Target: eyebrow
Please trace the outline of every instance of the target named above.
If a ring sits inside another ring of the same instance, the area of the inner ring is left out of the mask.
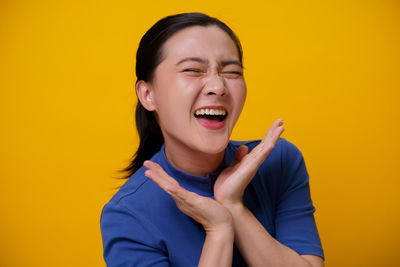
[[[207,65],[209,61],[201,58],[195,57],[188,57],[179,61],[176,65],[177,66],[185,62],[189,61],[193,61],[198,62],[202,64]],[[239,62],[241,61],[235,60],[224,60],[226,61],[221,61],[221,66],[224,67],[228,65],[236,65],[242,68],[243,68],[243,65]]]

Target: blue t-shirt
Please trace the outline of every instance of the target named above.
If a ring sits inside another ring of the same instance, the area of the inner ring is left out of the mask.
[[[158,267],[175,266],[180,267],[197,266],[205,239],[205,231],[201,225],[180,211],[171,197],[150,179],[144,175],[145,167],[141,167],[120,189],[104,207],[101,216],[101,228],[104,252],[104,258],[108,266],[154,266]],[[310,197],[309,184],[309,178],[301,152],[292,144],[281,137],[274,148],[258,170],[256,174],[244,192],[243,202],[271,235],[277,240],[300,254],[309,254],[324,257],[313,214],[315,210]],[[244,142],[230,141],[226,149],[224,159],[220,167],[214,172],[205,177],[193,176],[173,167],[168,161],[165,155],[164,146],[150,159],[161,165],[168,174],[173,177],[186,189],[204,196],[213,197],[213,185],[219,173],[233,161],[235,153],[239,146],[245,144],[252,150],[260,141],[252,141]],[[232,266],[247,266],[238,249],[234,246]]]

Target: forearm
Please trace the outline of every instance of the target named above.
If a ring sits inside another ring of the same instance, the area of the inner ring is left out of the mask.
[[[291,249],[285,246],[272,237],[250,211],[242,204],[236,204],[235,206],[227,207],[233,216],[235,240],[236,245],[249,266],[261,266],[265,267],[269,266],[314,267],[308,261]]]
[[[233,245],[234,241],[234,232],[233,227],[229,227],[223,230],[208,232],[206,236],[198,266],[201,267],[205,266],[210,267],[219,267],[232,266]]]

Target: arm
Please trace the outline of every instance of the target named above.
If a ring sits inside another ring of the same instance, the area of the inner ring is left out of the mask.
[[[108,266],[143,266],[166,267],[170,267],[170,261],[167,248],[162,243],[158,242],[159,238],[163,235],[146,216],[141,216],[141,212],[136,210],[134,206],[128,205],[122,200],[118,199],[117,201],[111,201],[103,207],[100,223],[103,241],[104,255],[104,259]],[[166,188],[174,199],[179,208],[198,222],[202,223],[206,231],[206,235],[200,259],[199,266],[232,266],[232,258],[234,237],[232,217],[224,207],[211,198],[201,197],[178,186],[163,184],[164,180],[159,180],[157,176],[153,179]],[[154,168],[149,175],[154,172]]]
[[[102,211],[100,222],[104,253],[104,259],[108,267],[117,266],[145,266],[168,267],[170,266],[167,254],[165,250],[153,241],[157,239],[156,237],[162,235],[154,227],[151,222],[140,216],[136,216],[130,209],[122,203],[111,202],[106,204]]]
[[[199,262],[198,266],[231,266],[232,264],[233,245],[234,239],[234,234],[233,227],[226,228],[228,229],[212,232],[206,232],[206,237],[205,241]]]
[[[242,198],[245,189],[259,168],[275,145],[283,131],[283,121],[277,120],[267,133],[259,145],[254,148],[251,153],[247,154],[248,150],[246,146],[239,147],[232,165],[221,173],[216,182],[214,188],[215,199],[221,203],[231,212],[234,221],[235,237],[235,241],[245,260],[251,266],[309,266],[318,267],[323,266],[323,260],[317,256],[307,255],[301,256],[293,250],[279,242],[270,235],[250,211],[243,205]]]
[[[203,225],[206,233],[206,236],[198,266],[205,266],[210,267],[214,266],[223,267],[232,265],[232,260],[234,237],[233,220],[228,210],[219,203],[211,198],[200,196],[181,187],[176,180],[169,176],[158,164],[149,161],[145,161],[144,166],[149,169],[144,174],[150,178],[169,194],[171,195],[180,210],[193,219]]]
[[[301,256],[293,250],[282,244],[272,237],[248,209],[242,204],[230,206],[228,208],[234,218],[235,240],[239,250],[249,266],[287,266],[294,267],[298,266],[311,267],[323,267],[323,261],[319,256],[307,255]]]

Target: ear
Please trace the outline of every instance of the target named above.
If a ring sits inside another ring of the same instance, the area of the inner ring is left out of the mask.
[[[142,80],[141,80],[136,83],[136,93],[139,100],[144,108],[150,111],[154,111],[156,108],[154,101],[153,95],[153,91],[150,85]]]

